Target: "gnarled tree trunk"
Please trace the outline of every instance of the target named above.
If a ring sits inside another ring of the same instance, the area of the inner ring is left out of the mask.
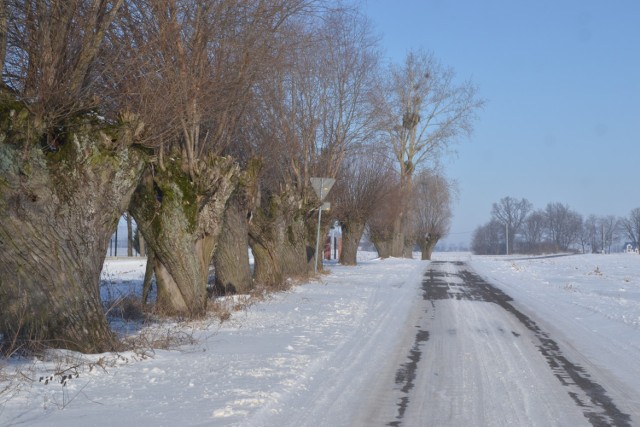
[[[255,287],[249,262],[249,227],[257,201],[257,184],[258,174],[262,167],[262,160],[253,157],[248,163],[245,170],[240,174],[239,183],[235,191],[228,201],[224,219],[224,224],[214,256],[215,276],[215,284],[216,292],[225,293],[248,293]]]
[[[115,349],[116,342],[110,330],[102,307],[99,288],[100,276],[111,235],[127,205],[144,169],[144,154],[132,146],[135,131],[129,124],[121,123],[120,127],[111,127],[107,136],[102,124],[79,116],[60,126],[57,135],[48,135],[57,143],[44,150],[35,143],[38,128],[25,109],[11,111],[0,123],[0,256],[0,329],[6,340],[38,341],[46,345],[93,353]]]
[[[343,265],[357,265],[357,252],[360,241],[364,232],[365,226],[364,222],[358,221],[341,222],[342,232],[342,244],[340,256],[340,263]]]
[[[268,286],[280,286],[288,277],[308,277],[309,269],[314,267],[309,261],[312,255],[308,244],[307,233],[302,198],[289,187],[285,187],[279,194],[272,194],[262,205],[257,207],[249,229],[250,243],[254,255],[255,263],[254,277],[256,282]]]
[[[302,211],[297,211],[286,220],[286,228],[284,234],[283,246],[281,260],[282,270],[285,277],[293,277],[303,279],[308,277],[310,271],[313,271],[313,262],[315,254],[315,234],[313,247],[307,244],[307,231],[304,217]],[[321,240],[319,249],[321,254],[324,247],[321,234]]]
[[[156,169],[155,174],[148,172],[135,192],[130,209],[149,248],[153,250],[157,289],[157,307],[163,314],[201,317],[206,312],[208,271],[222,226],[226,202],[235,188],[238,168],[231,158],[212,156],[199,162],[196,175],[192,177],[183,170],[180,157],[176,155],[170,157],[164,170]]]
[[[428,235],[420,238],[418,242],[421,250],[421,260],[431,260],[432,254],[435,247],[441,236],[435,236],[429,233]]]
[[[233,294],[237,293],[244,294],[249,293],[253,287],[253,281],[250,268],[248,252],[249,248],[249,230],[248,217],[249,211],[243,204],[240,196],[234,195],[229,200],[224,216],[224,224],[214,256],[215,276],[215,286],[217,291],[226,294]]]
[[[274,194],[269,197],[268,201],[257,206],[252,219],[249,225],[249,242],[254,258],[254,281],[258,284],[269,287],[273,287],[280,286],[284,281],[281,262],[284,237],[284,219],[281,213],[281,198]]]
[[[372,242],[377,251],[380,258],[389,258],[391,255],[391,242],[388,240],[382,240],[372,239]]]
[[[284,277],[282,273],[280,261],[281,253],[276,240],[266,239],[262,236],[259,240],[250,238],[250,244],[252,252],[254,256],[254,279],[255,283],[270,287],[276,287],[284,284]]]

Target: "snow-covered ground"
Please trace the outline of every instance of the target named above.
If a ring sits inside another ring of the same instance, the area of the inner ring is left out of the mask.
[[[583,366],[596,380],[608,385],[608,391],[614,398],[635,402],[635,408],[640,409],[640,257],[636,254],[590,254],[532,259],[524,259],[514,256],[507,260],[503,257],[474,257],[471,264],[477,272],[511,296],[517,305],[530,315],[552,336],[573,360]],[[640,419],[636,418],[632,425],[640,425]]]
[[[414,343],[416,319],[421,316],[422,280],[429,261],[364,259],[358,267],[329,266],[331,272],[318,280],[270,297],[232,315],[229,320],[166,325],[152,333],[159,335],[181,333],[187,343],[176,349],[85,356],[60,352],[50,361],[12,361],[1,367],[0,375],[11,379],[0,383],[0,425],[69,426],[106,425],[168,426],[183,425],[221,426],[234,425],[259,426],[336,426],[365,425],[363,411],[369,411],[374,403],[367,398],[384,386],[383,379],[397,375],[397,359],[409,354]],[[587,370],[598,384],[606,384],[611,398],[640,404],[640,257],[632,255],[578,255],[552,258],[478,257],[467,254],[436,253],[436,260],[460,260],[470,264],[478,273],[514,298],[513,304],[537,322],[563,349],[567,357]],[[144,273],[144,259],[106,261],[102,277],[109,283],[102,292],[112,300],[128,289],[137,293]],[[640,425],[640,420],[632,413],[632,425]],[[379,425],[386,425],[390,419],[380,419]]]

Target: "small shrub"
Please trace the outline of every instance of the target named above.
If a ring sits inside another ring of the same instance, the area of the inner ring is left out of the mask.
[[[603,274],[600,270],[598,266],[596,266],[596,267],[593,271],[589,273],[589,275],[593,275],[602,276]]]

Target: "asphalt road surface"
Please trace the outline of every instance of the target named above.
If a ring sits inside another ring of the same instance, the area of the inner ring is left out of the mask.
[[[371,385],[366,403],[353,423],[357,425],[423,426],[640,426],[640,420],[631,418],[639,402],[618,401],[608,392],[609,387],[599,379],[607,377],[585,368],[578,357],[562,348],[540,325],[540,321],[522,313],[508,295],[486,282],[461,261],[435,261],[430,263],[422,284],[423,297],[411,317],[412,324],[396,356],[381,368],[377,381]]]

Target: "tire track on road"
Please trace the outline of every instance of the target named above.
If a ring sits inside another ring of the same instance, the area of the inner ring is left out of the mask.
[[[423,402],[414,402],[411,398],[420,393],[414,389],[416,385],[416,377],[424,368],[423,353],[430,336],[430,321],[433,322],[437,307],[452,307],[437,304],[446,301],[450,303],[467,301],[495,304],[514,316],[518,323],[531,332],[535,346],[546,362],[551,371],[590,424],[594,426],[613,426],[626,427],[631,426],[631,417],[619,409],[607,393],[606,389],[594,381],[585,369],[567,359],[557,343],[533,320],[511,305],[513,299],[504,292],[488,283],[475,273],[463,262],[433,261],[425,274],[422,286],[426,310],[432,312],[423,325],[418,327],[414,344],[404,364],[397,370],[396,385],[402,394],[397,403],[396,419],[386,424],[390,426],[400,426],[405,420],[406,412],[414,405],[423,405]],[[498,331],[504,336],[509,333],[517,340],[521,336],[521,332],[498,327]],[[455,324],[445,331],[455,339]],[[482,328],[474,332],[489,335],[489,331]]]

